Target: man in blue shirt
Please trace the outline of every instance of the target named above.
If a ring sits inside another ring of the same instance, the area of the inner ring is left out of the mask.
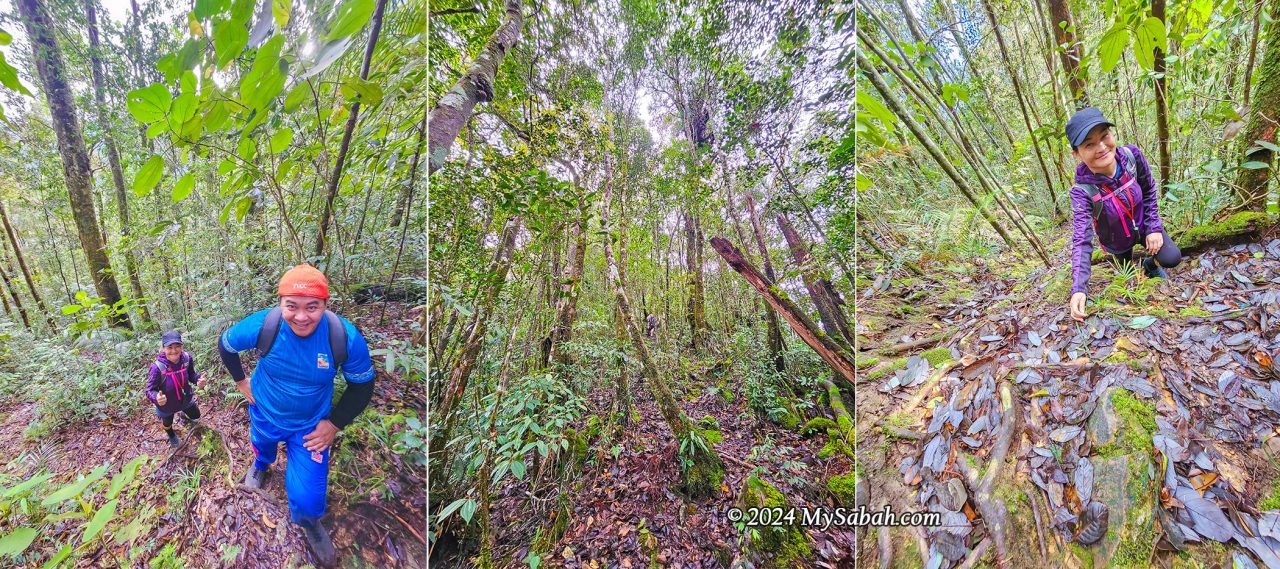
[[[292,521],[303,527],[305,539],[322,566],[336,565],[336,552],[319,518],[325,513],[329,459],[329,449],[338,431],[348,425],[368,404],[372,395],[374,372],[366,341],[352,323],[327,310],[328,286],[323,273],[304,263],[287,271],[279,283],[280,306],[249,315],[223,333],[218,344],[221,357],[237,387],[248,401],[255,461],[243,481],[250,489],[262,488],[272,463],[276,460],[279,442],[285,443],[288,462],[285,482]],[[261,356],[250,378],[246,379],[238,352],[256,347]],[[348,384],[338,403],[332,404],[334,381],[340,368]]]

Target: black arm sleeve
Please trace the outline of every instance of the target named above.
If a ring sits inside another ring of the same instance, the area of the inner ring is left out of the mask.
[[[346,389],[331,411],[329,420],[341,430],[348,425],[366,408],[372,397],[374,380],[362,383],[347,383]]]
[[[218,350],[223,363],[231,376],[237,383],[244,380],[246,376],[238,353],[227,351],[219,338],[217,342],[218,346]]]

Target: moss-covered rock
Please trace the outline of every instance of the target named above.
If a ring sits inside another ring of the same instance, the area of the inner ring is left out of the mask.
[[[778,418],[777,423],[784,428],[788,430],[795,430],[800,425],[801,419],[796,415],[787,411]]]
[[[723,436],[720,430],[713,429],[705,429],[699,431],[707,441],[709,443],[713,445],[723,441]]]
[[[864,369],[872,367],[879,363],[880,359],[876,357],[864,357],[856,359],[855,363],[855,367],[859,369]]]
[[[854,507],[856,495],[856,486],[858,478],[857,473],[834,476],[827,480],[827,488],[835,497],[839,504],[846,507]]]
[[[1198,249],[1208,244],[1225,240],[1255,231],[1268,226],[1272,223],[1272,217],[1262,212],[1245,211],[1234,214],[1219,222],[1199,225],[1190,228],[1175,237],[1180,248],[1185,251]]]
[[[702,429],[708,429],[719,430],[720,426],[717,419],[711,415],[706,415],[702,418],[698,420],[697,426]]]
[[[681,489],[689,498],[700,499],[713,496],[718,492],[723,481],[724,473],[723,464],[705,436],[695,428],[691,428],[686,434],[691,438],[702,438],[701,444],[695,444],[691,439],[682,446],[680,456],[682,467],[682,480]]]
[[[1094,548],[1093,567],[1146,567],[1155,540],[1154,519],[1156,484],[1149,472],[1152,467],[1152,440],[1155,430],[1155,412],[1153,403],[1141,400],[1127,390],[1116,388],[1106,395],[1114,412],[1115,430],[1113,440],[1096,448],[1095,467],[1095,498],[1109,507],[1111,528],[1100,544]]]
[[[792,525],[748,527],[747,550],[763,555],[762,567],[789,568],[804,565],[803,561],[811,556],[812,552],[808,538],[799,525],[800,520],[796,519]],[[786,498],[776,487],[755,476],[750,476],[744,483],[739,500],[741,508],[782,508],[785,512],[789,507]]]
[[[806,437],[825,432],[829,429],[837,426],[835,422],[825,417],[817,417],[807,422],[801,429],[800,433]]]

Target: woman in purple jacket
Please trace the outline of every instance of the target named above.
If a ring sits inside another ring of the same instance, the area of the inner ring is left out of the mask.
[[[1112,255],[1119,265],[1131,264],[1134,245],[1143,244],[1148,255],[1141,264],[1148,278],[1169,278],[1163,268],[1173,267],[1181,263],[1181,252],[1165,231],[1158,210],[1154,177],[1145,156],[1136,145],[1117,146],[1111,124],[1097,108],[1089,107],[1076,112],[1066,124],[1066,136],[1072,147],[1072,156],[1081,161],[1076,167],[1075,184],[1070,191],[1073,214],[1072,287],[1068,310],[1075,320],[1084,320],[1087,286],[1090,277],[1093,240],[1095,234],[1103,250]]]
[[[180,333],[174,329],[162,334],[162,348],[149,368],[146,396],[156,406],[155,413],[160,418],[171,446],[176,447],[181,443],[173,429],[173,416],[181,412],[188,421],[193,423],[200,418],[201,412],[194,400],[195,396],[194,388],[201,375],[195,371],[192,355],[185,351]]]

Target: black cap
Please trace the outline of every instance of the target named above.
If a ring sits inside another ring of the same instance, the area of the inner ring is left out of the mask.
[[[1104,117],[1100,110],[1094,107],[1088,107],[1078,111],[1067,121],[1065,129],[1066,137],[1073,148],[1082,144],[1094,127],[1101,125],[1115,126]]]
[[[162,347],[167,347],[173,344],[182,344],[183,341],[179,332],[175,330],[169,330],[171,331],[164,332],[162,336]]]

